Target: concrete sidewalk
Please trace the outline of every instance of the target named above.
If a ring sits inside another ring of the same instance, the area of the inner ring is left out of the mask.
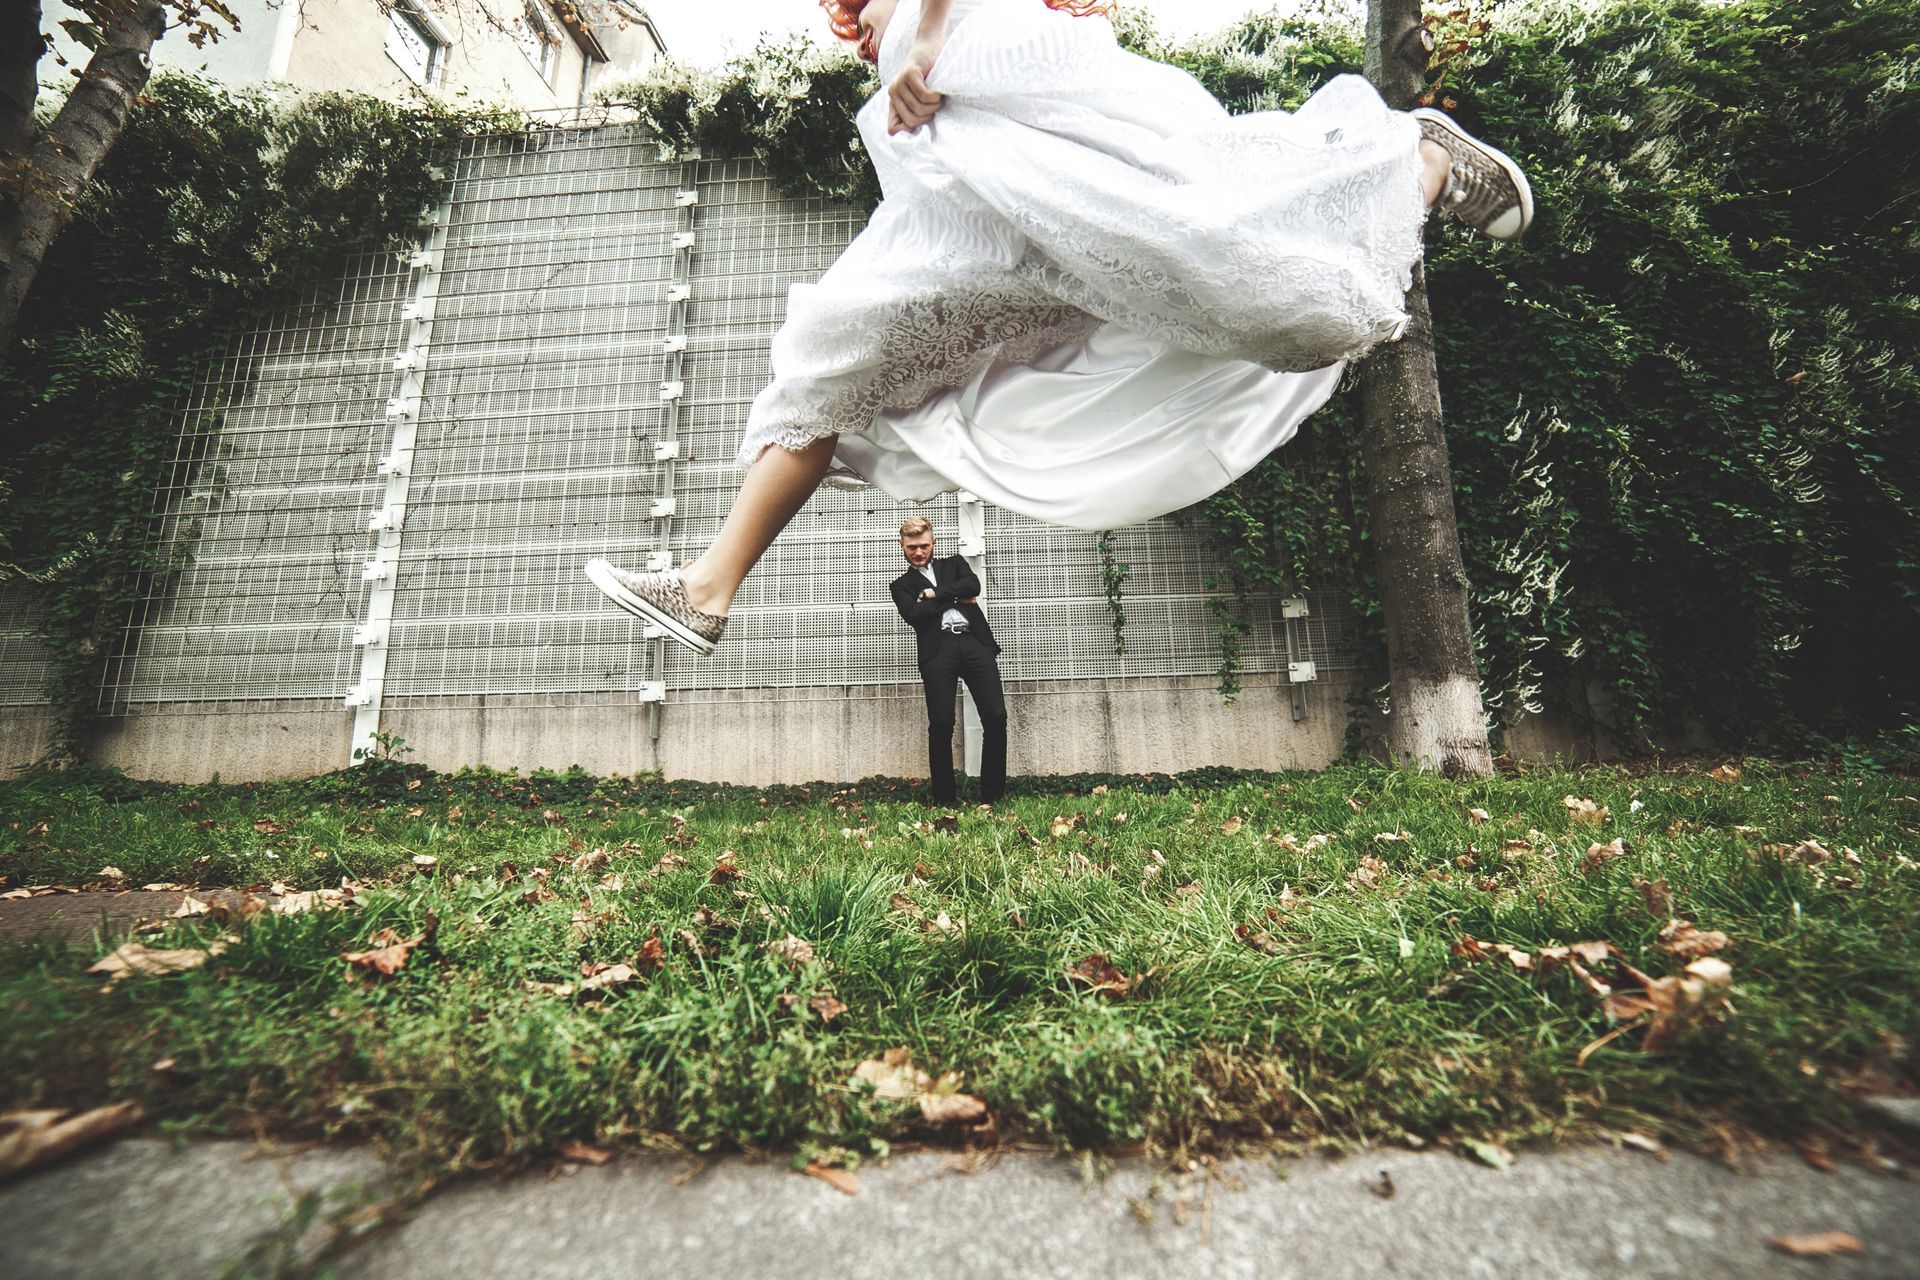
[[[1771,1156],[1743,1175],[1698,1158],[1589,1149],[1521,1157],[1501,1173],[1446,1154],[1391,1151],[1347,1158],[1235,1163],[1181,1175],[1134,1160],[1103,1182],[1087,1182],[1071,1162],[1010,1154],[973,1173],[955,1156],[914,1153],[862,1171],[853,1197],[778,1165],[726,1159],[704,1168],[671,1161],[636,1160],[455,1187],[426,1202],[408,1223],[363,1242],[335,1268],[342,1280],[453,1280],[639,1277],[865,1277],[1138,1276],[1596,1280],[1920,1277],[1920,1184],[1849,1167],[1822,1175],[1792,1157]],[[380,1180],[381,1168],[367,1152],[333,1148],[275,1157],[244,1144],[132,1141],[110,1146],[0,1189],[0,1273],[14,1280],[140,1275],[145,1280],[206,1280],[281,1220],[294,1190]],[[1766,1247],[1770,1234],[1848,1230],[1865,1244],[1862,1256],[1796,1260]]]

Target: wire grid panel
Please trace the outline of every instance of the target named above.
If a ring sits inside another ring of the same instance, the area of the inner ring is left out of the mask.
[[[602,553],[628,564],[652,547],[648,440],[657,422],[679,165],[659,163],[653,146],[631,128],[473,139],[457,168],[404,531],[385,684],[387,697],[596,691],[631,694],[649,662],[637,623],[608,606],[582,574],[583,560]]]
[[[0,706],[44,705],[47,701],[46,681],[50,673],[50,654],[34,633],[35,621],[27,594],[16,584],[0,582]]]
[[[352,261],[335,291],[309,299],[243,341],[232,354],[208,368],[180,411],[181,432],[170,474],[154,496],[159,537],[191,549],[182,573],[153,582],[131,608],[127,648],[109,663],[101,690],[100,705],[246,699],[339,697],[354,666],[350,630],[365,608],[359,575],[374,466],[387,434],[383,409],[398,380],[392,369],[406,272],[395,254],[376,254]]]

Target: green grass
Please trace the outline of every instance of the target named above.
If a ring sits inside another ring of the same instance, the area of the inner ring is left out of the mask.
[[[1276,777],[1121,780],[1025,780],[1009,805],[938,831],[899,782],[757,791],[566,775],[433,774],[400,764],[294,784],[165,788],[89,773],[0,785],[0,872],[13,884],[86,882],[111,863],[128,879],[328,887],[347,875],[369,886],[356,910],[175,923],[151,945],[195,946],[230,930],[239,939],[202,970],[100,989],[85,956],[44,944],[0,949],[0,1108],[140,1099],[169,1127],[367,1135],[432,1170],[512,1165],[574,1138],[621,1147],[778,1150],[851,1161],[916,1135],[915,1113],[850,1083],[857,1063],[898,1045],[991,1102],[1006,1133],[1078,1148],[1216,1148],[1246,1141],[1521,1141],[1627,1128],[1708,1144],[1736,1134],[1847,1134],[1860,1081],[1914,1082],[1907,1046],[1920,1037],[1920,871],[1911,860],[1920,811],[1910,779],[1814,773],[1753,761],[1733,783],[1686,772],[1532,771],[1465,785],[1360,766]],[[1526,949],[1603,938],[1653,976],[1675,973],[1640,881],[1668,884],[1675,913],[1731,936],[1732,1010],[1650,1054],[1636,1028],[1579,1057],[1616,1025],[1567,970],[1533,974],[1455,954],[1462,935]],[[386,928],[417,935],[434,916],[438,934],[393,978],[349,980],[341,957]],[[658,930],[665,964],[594,999],[527,986],[580,980],[582,963],[635,961]],[[1068,967],[1097,951],[1137,983],[1125,999],[1108,1000],[1068,981]],[[792,934],[813,944],[814,959],[797,967],[763,947]],[[1609,808],[1600,827],[1578,825],[1562,800],[1571,793]],[[1810,838],[1835,854],[1819,867],[1780,854]],[[709,869],[729,849],[743,874],[715,884]],[[808,1002],[830,994],[847,1012],[825,1023]],[[1590,863],[1587,848],[1619,837],[1626,853]],[[597,849],[608,863],[579,872],[568,861]]]

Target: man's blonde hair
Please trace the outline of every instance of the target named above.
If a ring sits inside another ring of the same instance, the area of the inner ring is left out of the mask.
[[[915,516],[904,521],[900,527],[900,535],[903,540],[931,533],[933,526],[931,520],[923,516]]]

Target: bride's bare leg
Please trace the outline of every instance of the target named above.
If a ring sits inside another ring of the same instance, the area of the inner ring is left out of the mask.
[[[1450,167],[1450,158],[1444,148],[1433,142],[1422,139],[1419,145],[1419,151],[1422,159],[1421,182],[1427,206],[1431,208],[1445,191]]]
[[[706,551],[680,571],[689,602],[703,612],[724,616],[743,579],[820,484],[831,463],[837,438],[828,435],[795,452],[775,445],[766,449],[749,469],[720,532]]]

